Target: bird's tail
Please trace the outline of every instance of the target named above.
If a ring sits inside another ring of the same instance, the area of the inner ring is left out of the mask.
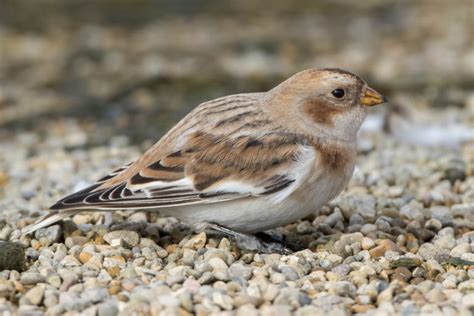
[[[32,224],[27,226],[22,229],[22,234],[30,234],[34,232],[39,229],[46,227],[55,223],[65,218],[76,214],[80,212],[82,210],[75,210],[71,209],[71,210],[52,211],[46,215],[40,218]]]

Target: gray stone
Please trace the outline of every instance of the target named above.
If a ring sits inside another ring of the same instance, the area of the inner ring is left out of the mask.
[[[333,226],[338,222],[341,221],[345,220],[344,219],[342,215],[340,210],[336,208],[325,220],[324,223],[325,223],[332,227]]]
[[[346,195],[340,200],[338,205],[343,213],[345,218],[349,218],[353,213],[357,213],[367,220],[371,220],[375,219],[376,212],[375,209],[375,200],[373,196],[367,195],[355,196],[357,195]]]
[[[455,158],[446,162],[444,166],[444,172],[443,179],[449,180],[452,183],[456,182],[457,180],[461,181],[465,181],[467,174],[466,176],[467,165],[465,161],[459,158]]]
[[[430,210],[432,218],[436,219],[440,221],[443,227],[452,225],[453,221],[453,216],[451,213],[449,208],[441,206],[435,206],[430,208]]]
[[[194,311],[194,307],[193,300],[191,293],[189,291],[183,292],[177,296],[180,302],[180,305],[186,310],[191,313]]]
[[[79,277],[76,273],[68,269],[63,268],[65,269],[60,269],[58,270],[58,274],[61,278],[63,281],[60,287],[61,290],[66,290],[73,285],[78,281]]]
[[[247,280],[252,276],[252,269],[249,267],[241,263],[237,262],[235,263],[234,263],[229,267],[228,271],[230,278],[243,278]]]
[[[65,244],[67,248],[71,248],[75,246],[81,246],[87,242],[87,238],[83,236],[70,236],[72,237],[67,237],[65,241]]]
[[[437,232],[442,228],[442,224],[438,219],[432,218],[433,219],[429,219],[425,224],[425,228],[435,232]]]
[[[346,276],[351,270],[351,268],[349,264],[342,264],[335,266],[331,271],[341,276]]]
[[[104,240],[108,243],[113,246],[120,246],[131,247],[129,248],[136,246],[140,241],[140,236],[135,231],[121,230],[117,230],[108,233],[103,236]]]
[[[367,223],[362,226],[361,231],[362,234],[367,235],[376,231],[377,231],[377,226],[373,224]]]
[[[460,257],[464,254],[470,252],[471,252],[471,246],[467,243],[466,242],[458,245],[451,249],[450,255],[454,257]]]
[[[49,245],[55,243],[59,241],[62,235],[62,229],[60,225],[53,225],[48,227],[40,229],[35,232],[35,238],[38,240],[44,240],[45,244]]]
[[[363,217],[359,214],[355,213],[356,214],[352,214],[350,218],[349,223],[350,226],[357,225],[364,225],[365,223],[365,221]]]
[[[300,278],[297,271],[293,267],[285,265],[283,266],[281,266],[279,270],[284,275],[286,280],[295,281],[299,279]]]
[[[87,301],[95,304],[104,301],[109,298],[109,294],[106,288],[90,288],[85,290],[84,291],[81,295],[81,298]]]
[[[59,303],[68,311],[80,311],[86,308],[89,304],[88,300],[81,299],[77,293],[71,292],[61,292],[60,295],[59,299]]]
[[[378,218],[375,223],[375,226],[376,224],[378,230],[385,232],[390,232],[391,226],[389,222],[386,219],[382,218]]]
[[[451,250],[452,249],[456,246],[456,242],[455,238],[451,235],[444,235],[437,237],[433,242],[434,246],[438,248],[442,248]]]
[[[355,296],[356,290],[357,290],[355,286],[349,282],[347,281],[339,281],[328,284],[329,289],[329,293],[340,296]]]
[[[400,215],[407,218],[407,219],[412,220],[419,222],[423,220],[424,220],[424,215],[422,211],[423,207],[424,206],[419,203],[415,201],[414,201],[410,203],[403,206],[400,210]]]
[[[24,272],[21,274],[20,281],[23,285],[35,285],[35,284],[44,282],[45,279],[44,278],[40,273],[36,272]]]
[[[307,221],[303,221],[297,225],[296,229],[299,234],[308,234],[314,231],[315,229],[315,227],[309,222]]]
[[[417,253],[425,260],[437,260],[439,255],[445,255],[449,254],[449,250],[442,248],[437,247],[431,243],[424,243],[419,248]]]
[[[334,244],[334,251],[337,255],[345,257],[345,256],[352,254],[347,252],[346,247],[358,242],[359,243],[361,242],[363,237],[362,233],[357,232],[355,233],[342,235],[338,241]]]

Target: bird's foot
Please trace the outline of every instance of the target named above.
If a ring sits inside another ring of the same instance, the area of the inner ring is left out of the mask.
[[[202,230],[209,230],[223,234],[227,236],[237,244],[239,248],[249,251],[256,251],[262,253],[269,253],[290,254],[294,251],[301,250],[301,246],[286,243],[283,239],[276,237],[266,233],[259,233],[254,235],[237,232],[219,224],[211,223],[202,223],[199,228]]]

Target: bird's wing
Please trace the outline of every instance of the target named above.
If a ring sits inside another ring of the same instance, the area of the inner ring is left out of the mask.
[[[293,191],[306,175],[315,158],[315,152],[313,148],[299,143],[293,138],[278,134],[268,134],[256,139],[248,136],[232,139],[200,132],[195,132],[189,136],[187,141],[181,149],[144,165],[124,179],[111,185],[106,183],[118,175],[113,173],[105,178],[110,180],[103,180],[83,190],[63,198],[51,207],[51,210],[90,209],[145,209],[197,204],[214,203],[248,197],[269,196],[279,200]]]
[[[275,201],[280,201],[296,189],[307,175],[316,157],[316,150],[307,144],[302,136],[288,133],[275,126],[257,106],[258,99],[254,94],[233,96],[202,104],[187,116],[173,129],[136,161],[116,170],[90,187],[61,199],[51,207],[52,213],[44,220],[28,231],[32,231],[65,217],[78,210],[154,209],[187,205],[213,203],[244,198],[265,196]]]

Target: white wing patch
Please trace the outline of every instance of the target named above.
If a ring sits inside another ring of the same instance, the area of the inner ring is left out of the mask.
[[[316,157],[316,150],[312,147],[300,145],[299,151],[295,161],[289,169],[286,177],[296,180],[286,188],[273,194],[268,197],[274,203],[279,203],[286,199],[293,192],[302,185],[303,182],[307,179],[311,172],[315,163]]]
[[[152,191],[157,191],[161,188],[169,188],[171,187],[183,190],[185,189],[190,190],[194,190],[192,180],[187,177],[174,181],[169,182],[161,181],[157,181],[149,182],[145,184],[128,184],[127,187],[135,193],[138,192],[144,192],[147,197],[150,198],[152,197]]]
[[[264,187],[255,186],[255,184],[251,184],[233,180],[228,180],[226,181],[218,182],[217,184],[212,186],[204,191],[204,192],[208,193],[225,192],[242,194],[251,195],[258,195],[264,192]]]

